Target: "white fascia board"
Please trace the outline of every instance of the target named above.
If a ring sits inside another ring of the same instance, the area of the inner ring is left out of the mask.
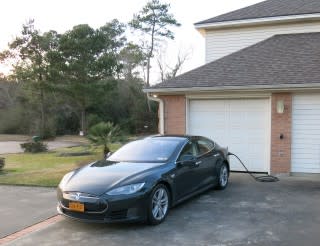
[[[259,18],[249,19],[239,20],[229,21],[225,21],[210,23],[200,24],[196,24],[194,25],[196,29],[201,32],[202,30],[211,29],[217,29],[231,27],[245,26],[256,25],[269,24],[273,24],[277,22],[280,23],[290,22],[294,22],[310,20],[316,20],[320,19],[320,13],[315,13],[315,14],[293,15],[285,16],[269,17]]]
[[[307,84],[289,84],[267,85],[260,85],[238,86],[231,86],[209,87],[202,87],[180,88],[155,88],[143,89],[143,92],[148,93],[152,93],[173,94],[177,94],[181,93],[181,94],[189,92],[205,92],[234,91],[249,91],[266,90],[270,91],[293,90],[309,90],[320,89],[320,83],[311,83]]]

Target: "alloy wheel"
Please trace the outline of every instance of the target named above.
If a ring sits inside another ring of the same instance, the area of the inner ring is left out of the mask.
[[[228,170],[226,166],[227,165],[223,165],[220,170],[219,181],[220,181],[220,185],[221,187],[225,187],[227,185],[228,181]]]
[[[169,202],[168,194],[166,190],[164,188],[160,187],[154,192],[152,199],[152,214],[154,218],[155,219],[159,221],[163,219],[166,215],[168,210]]]

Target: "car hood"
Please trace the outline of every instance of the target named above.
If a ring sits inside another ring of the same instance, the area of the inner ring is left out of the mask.
[[[114,162],[103,160],[101,160],[88,165],[80,169],[76,170],[70,178],[66,181],[62,187],[63,191],[76,191],[91,194],[97,195],[101,195],[107,191],[121,183],[124,183],[126,179],[131,179],[135,176],[141,176],[139,175],[164,163],[144,163],[122,162]]]

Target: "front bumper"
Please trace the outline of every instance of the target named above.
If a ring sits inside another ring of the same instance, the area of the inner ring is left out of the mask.
[[[86,222],[107,223],[118,222],[137,221],[141,221],[146,220],[147,216],[147,203],[148,195],[145,193],[139,193],[131,195],[124,196],[102,196],[98,197],[94,196],[89,197],[87,196],[79,196],[75,199],[68,193],[64,193],[58,190],[58,202],[57,209],[58,213],[65,216],[65,217]],[[69,209],[69,202],[78,202],[84,204],[84,212],[73,211]],[[71,192],[74,193],[80,193],[78,192]]]

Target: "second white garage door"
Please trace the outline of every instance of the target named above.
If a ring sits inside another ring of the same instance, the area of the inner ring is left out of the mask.
[[[225,147],[227,146],[230,152],[237,154],[245,163],[249,170],[259,172],[270,172],[270,103],[269,99],[242,99],[222,100],[189,100],[189,106],[187,124],[188,134],[205,136],[210,138]],[[233,158],[230,158],[231,165],[231,169],[237,171],[244,171],[243,167]]]
[[[305,173],[320,173],[320,94],[302,94],[300,95],[294,95],[293,98],[292,123],[292,144],[291,148],[292,152],[292,172]]]

